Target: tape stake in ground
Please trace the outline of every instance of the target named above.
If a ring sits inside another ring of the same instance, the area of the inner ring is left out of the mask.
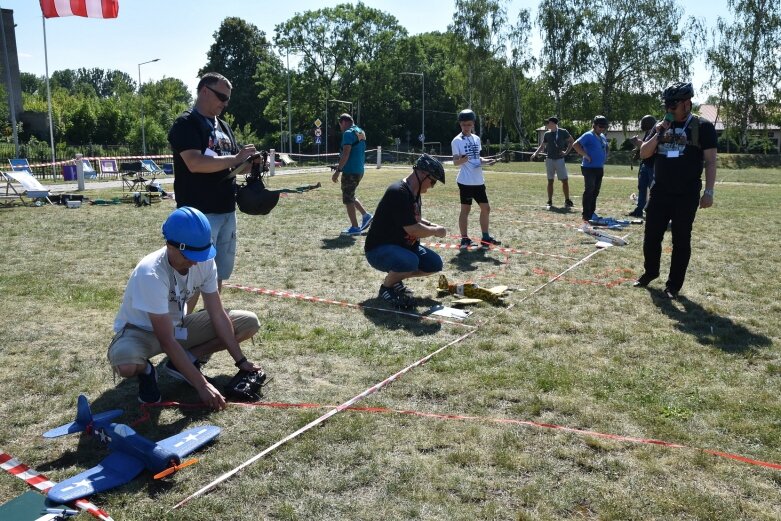
[[[26,482],[28,485],[45,494],[52,487],[56,484],[44,475],[32,469],[4,451],[0,450],[0,468]],[[80,509],[87,512],[94,517],[102,521],[113,521],[112,517],[107,513],[86,499],[80,499],[70,504]]]

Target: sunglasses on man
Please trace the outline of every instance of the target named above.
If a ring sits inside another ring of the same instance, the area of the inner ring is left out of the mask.
[[[204,85],[207,89],[214,93],[214,94],[218,99],[220,101],[224,103],[228,103],[230,100],[230,96],[227,95],[212,88],[207,85]]]

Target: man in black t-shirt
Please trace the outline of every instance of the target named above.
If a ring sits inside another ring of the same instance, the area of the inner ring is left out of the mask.
[[[256,152],[254,145],[238,146],[229,125],[218,117],[228,105],[233,87],[225,77],[217,73],[207,73],[200,80],[197,87],[197,96],[195,104],[177,118],[169,132],[168,139],[173,151],[175,180],[174,190],[177,207],[189,206],[196,208],[205,214],[211,225],[212,241],[218,250],[215,259],[218,271],[218,283],[221,290],[222,282],[230,277],[234,266],[236,249],[235,177],[230,171],[241,164]],[[188,303],[188,309],[193,310],[198,299],[198,293]]]
[[[387,274],[379,290],[379,297],[400,308],[406,309],[413,306],[412,291],[405,286],[403,282],[407,278],[427,276],[441,271],[443,266],[441,257],[430,249],[420,245],[420,239],[433,236],[444,238],[447,232],[443,226],[421,219],[421,195],[425,193],[439,181],[445,184],[445,173],[442,164],[431,156],[424,154],[416,162],[411,173],[404,179],[389,186],[378,205],[365,242],[365,252],[367,260],[372,267]]]
[[[713,205],[716,174],[716,133],[714,124],[691,113],[692,106],[693,88],[690,83],[676,83],[666,88],[662,96],[667,113],[664,119],[655,128],[655,133],[642,144],[639,157],[646,159],[655,154],[654,181],[646,211],[646,222],[643,248],[645,272],[634,284],[635,287],[645,287],[660,274],[661,243],[669,222],[672,234],[672,252],[670,270],[663,295],[670,299],[675,299],[683,285],[691,253],[691,233],[695,216],[698,208],[708,208]],[[700,196],[703,168],[705,172],[705,189]]]

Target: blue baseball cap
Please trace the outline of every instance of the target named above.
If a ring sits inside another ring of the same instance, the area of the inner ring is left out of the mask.
[[[168,244],[178,248],[185,258],[194,262],[203,262],[215,257],[216,250],[211,240],[211,229],[209,221],[203,213],[194,208],[185,206],[177,209],[171,213],[162,226],[162,233]]]

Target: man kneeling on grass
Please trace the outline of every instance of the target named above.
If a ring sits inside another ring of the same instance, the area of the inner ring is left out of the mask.
[[[212,381],[201,373],[201,367],[213,352],[227,350],[240,370],[260,372],[261,367],[247,360],[238,344],[255,335],[259,329],[258,317],[249,311],[226,311],[223,307],[217,285],[217,271],[214,259],[216,250],[211,241],[210,225],[205,215],[195,208],[181,207],[171,213],[161,228],[167,245],[142,259],[131,274],[114,325],[115,335],[108,349],[108,358],[115,372],[125,378],[138,377],[139,389],[138,400],[143,403],[161,402],[156,370],[149,359],[163,352],[169,357],[164,369],[173,377],[187,382],[196,389],[203,403],[215,409],[223,409],[227,403]],[[202,294],[206,309],[188,315],[186,301],[199,289]]]
[[[407,309],[413,306],[412,291],[405,286],[403,282],[407,278],[428,276],[441,271],[443,266],[442,258],[431,250],[420,245],[420,238],[435,236],[443,238],[447,234],[445,227],[424,220],[421,216],[421,195],[425,193],[439,181],[445,184],[445,173],[442,164],[431,156],[424,154],[416,162],[411,173],[404,179],[389,186],[378,205],[365,242],[365,254],[370,265],[376,269],[387,273],[379,291],[379,297],[399,308]]]

